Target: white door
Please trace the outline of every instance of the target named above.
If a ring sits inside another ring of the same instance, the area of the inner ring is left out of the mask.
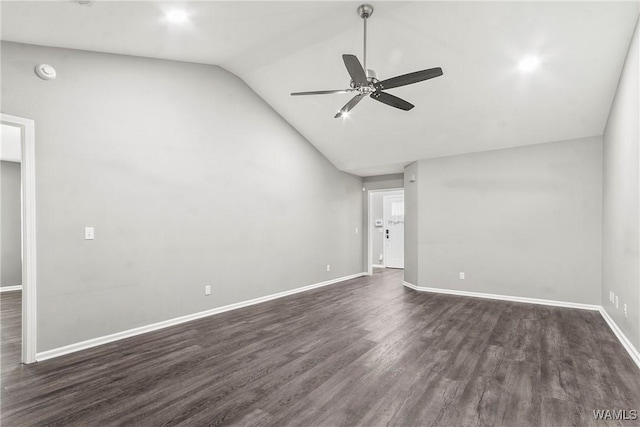
[[[383,206],[384,228],[384,259],[385,267],[392,268],[404,268],[404,195],[396,196],[385,196]]]

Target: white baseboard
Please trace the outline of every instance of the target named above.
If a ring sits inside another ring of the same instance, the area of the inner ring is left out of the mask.
[[[610,328],[621,343],[632,359],[640,369],[640,353],[633,345],[623,332],[619,328],[615,322],[609,315],[604,308],[605,307],[600,307],[600,313]]]
[[[419,291],[472,297],[506,301],[527,303],[560,307],[582,309],[596,311],[600,313],[622,345],[639,368],[640,368],[640,352],[635,348],[602,306],[596,305],[568,302],[531,298],[510,296],[494,294],[472,292],[437,288],[420,287],[403,280],[403,285],[414,290]]]
[[[380,264],[372,264],[372,267],[375,268],[385,268],[385,266]]]
[[[294,289],[216,308],[175,318],[160,322],[135,328],[120,332],[108,335],[37,353],[36,358],[37,361],[42,361],[86,349],[157,330],[225,312],[245,307],[299,293],[326,286],[366,275],[366,273],[358,273],[351,275],[342,277]]]
[[[0,293],[6,292],[17,291],[21,291],[22,289],[22,285],[13,285],[11,286],[6,286],[0,287]]]
[[[406,287],[413,289],[413,290],[420,291],[421,289],[417,286],[413,284],[406,281],[403,281],[403,285]]]
[[[544,305],[598,311],[600,310],[601,306],[597,305],[569,302],[534,298],[512,296],[495,294],[455,290],[439,288],[424,287],[420,287],[407,282],[403,282],[404,286],[419,291],[455,295],[489,299]]]

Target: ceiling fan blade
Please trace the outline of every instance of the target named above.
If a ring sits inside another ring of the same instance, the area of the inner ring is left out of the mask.
[[[376,91],[369,96],[374,99],[378,101],[383,103],[405,111],[411,110],[414,106],[414,105],[402,99],[390,94],[384,92]]]
[[[364,98],[364,94],[359,94],[354,97],[346,104],[344,106],[333,118],[337,118],[341,117],[346,114],[351,110]]]
[[[297,92],[291,93],[292,96],[309,95],[315,95],[332,94],[349,93],[355,91],[355,89],[345,89],[343,90],[335,90],[317,91],[301,92]]]
[[[358,58],[354,55],[347,54],[343,54],[342,57],[348,72],[356,86],[368,86],[369,84],[367,79],[366,74]]]
[[[407,85],[444,75],[441,67],[431,68],[432,69],[423,70],[399,76],[378,82],[374,83],[375,90],[383,90]]]

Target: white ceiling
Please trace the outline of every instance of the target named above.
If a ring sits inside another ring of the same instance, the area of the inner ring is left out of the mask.
[[[371,1],[376,10],[369,21],[368,64],[383,79],[409,72],[439,66],[445,71],[443,77],[388,91],[417,105],[407,113],[368,99],[361,102],[347,119],[333,119],[334,114],[349,100],[350,94],[301,97],[290,97],[289,92],[347,88],[349,81],[340,54],[353,53],[362,58],[362,22],[355,12],[360,2],[301,1],[297,2],[97,2],[85,7],[66,1],[26,2],[2,2],[2,40],[222,65],[239,76],[340,169],[363,176],[399,172],[409,162],[420,159],[575,138],[602,134],[625,56],[640,9],[638,1],[506,2],[493,1],[399,2]],[[164,10],[184,8],[190,15],[187,24],[171,25],[164,18]],[[538,69],[528,74],[518,70],[519,60],[528,55],[537,55],[541,62]]]
[[[15,162],[21,162],[21,129],[17,127],[3,124],[0,124],[0,160]]]

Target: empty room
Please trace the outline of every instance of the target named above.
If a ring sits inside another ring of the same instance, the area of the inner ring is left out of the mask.
[[[640,1],[85,1],[0,1],[0,240],[0,425],[5,426],[544,426],[640,426]]]

